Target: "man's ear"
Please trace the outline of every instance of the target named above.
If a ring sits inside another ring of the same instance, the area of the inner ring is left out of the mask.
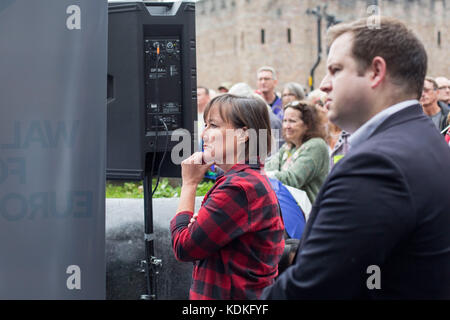
[[[377,56],[373,58],[370,68],[370,74],[371,88],[375,88],[379,86],[386,78],[386,63],[384,59],[384,58]]]

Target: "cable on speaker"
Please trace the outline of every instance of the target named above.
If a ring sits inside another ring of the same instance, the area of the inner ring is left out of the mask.
[[[161,168],[166,156],[168,150],[169,140],[169,132],[168,128],[166,124],[162,118],[159,118],[159,119],[163,124],[165,128],[166,132],[166,142],[164,152],[161,160],[159,164],[157,175],[157,181],[154,189],[152,193],[152,197],[157,188],[160,180],[160,176]]]

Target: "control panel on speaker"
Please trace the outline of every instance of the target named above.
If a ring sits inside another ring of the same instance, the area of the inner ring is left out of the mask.
[[[165,130],[164,124],[159,120],[162,119],[166,125],[169,131],[175,130],[182,127],[182,103],[181,54],[180,41],[179,37],[157,37],[153,36],[144,38],[145,79],[146,133]]]
[[[107,89],[108,106],[107,111],[107,179],[140,180],[156,172],[151,168],[157,168],[156,174],[167,177],[181,177],[181,166],[166,157],[181,140],[194,146],[194,142],[191,138],[194,133],[194,122],[197,116],[196,89],[196,61],[195,2],[183,0],[170,2],[128,1],[108,2],[108,66]]]

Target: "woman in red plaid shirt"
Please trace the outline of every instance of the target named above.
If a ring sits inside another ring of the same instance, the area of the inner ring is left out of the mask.
[[[202,134],[204,145],[204,153],[197,152],[182,162],[182,185],[179,205],[176,216],[171,220],[172,245],[175,256],[179,261],[194,261],[193,277],[189,299],[257,299],[264,288],[273,282],[278,273],[278,265],[284,248],[283,225],[276,195],[263,171],[263,166],[260,162],[270,150],[271,146],[270,122],[267,107],[263,102],[256,99],[238,97],[225,93],[213,99],[207,106],[204,113],[206,127]],[[225,172],[205,196],[197,216],[193,217],[196,190],[205,173],[212,164],[218,165]]]

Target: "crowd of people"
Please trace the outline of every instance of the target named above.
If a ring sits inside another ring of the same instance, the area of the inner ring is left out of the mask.
[[[190,292],[190,299],[316,299],[377,298],[450,299],[450,198],[446,189],[450,180],[450,80],[442,76],[435,78],[427,76],[427,55],[422,43],[401,21],[382,17],[379,29],[367,28],[364,19],[334,26],[328,32],[330,49],[327,62],[327,72],[318,89],[308,93],[298,82],[288,82],[277,92],[278,78],[275,68],[264,66],[256,71],[255,88],[245,83],[222,83],[216,92],[205,87],[198,87],[198,120],[202,152],[196,152],[182,163],[182,186],[178,211],[171,224],[173,250],[177,259],[194,262],[193,280]],[[305,223],[298,239],[292,239],[292,219],[288,219],[288,209],[273,179],[288,189]],[[194,213],[195,190],[213,164],[219,172],[215,184],[205,197],[198,212]],[[368,267],[376,265],[382,272],[383,286],[368,286]],[[257,147],[257,163],[251,162],[251,143],[265,144],[267,148]],[[268,134],[251,141],[250,130],[267,130]],[[278,138],[272,151],[273,136]]]

